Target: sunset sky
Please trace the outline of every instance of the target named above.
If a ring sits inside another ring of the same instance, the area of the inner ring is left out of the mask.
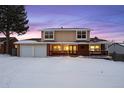
[[[109,40],[122,41],[124,41],[124,6],[104,6],[87,6],[83,5],[81,6],[77,5],[71,6],[64,6],[66,5],[60,6],[61,5],[55,6],[47,6],[39,5],[41,6],[35,5],[33,6],[26,6],[27,15],[29,20],[30,31],[26,34],[18,37],[20,39],[36,37],[41,37],[40,32],[39,30],[44,28],[55,27],[55,28],[59,27],[59,28],[63,26],[64,27],[73,27],[90,28],[94,30],[92,31],[91,32],[91,37],[97,36],[97,37]]]

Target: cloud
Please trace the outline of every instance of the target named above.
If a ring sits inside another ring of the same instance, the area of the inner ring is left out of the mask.
[[[30,8],[28,8],[29,13],[28,13],[30,21],[30,31],[37,31],[37,30],[49,27],[62,27],[60,26],[67,27],[86,27],[90,28],[94,30],[92,36],[97,35],[106,39],[112,38],[117,40],[119,40],[116,38],[115,37],[117,36],[118,38],[120,37],[122,38],[124,34],[124,14],[124,9],[123,11],[124,6],[67,6],[47,6],[34,6],[34,8],[32,8],[32,12]]]

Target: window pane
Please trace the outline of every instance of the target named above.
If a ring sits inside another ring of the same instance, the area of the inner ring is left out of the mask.
[[[73,52],[72,47],[73,46],[69,46],[69,52],[72,53]]]
[[[51,34],[50,33],[49,38],[53,38],[53,34]]]
[[[80,34],[81,36],[81,31],[78,31],[77,34],[79,35]]]
[[[82,38],[86,38],[86,35],[82,35]]]
[[[64,45],[63,51],[64,50],[65,51],[69,51],[69,46],[68,45]]]
[[[73,53],[76,53],[77,49],[77,47],[75,46],[73,46]]]
[[[86,35],[85,34],[87,33],[83,31],[82,30],[82,34]]]
[[[49,38],[48,35],[45,35],[45,38]]]
[[[63,48],[59,45],[54,45],[53,47],[53,51],[61,51],[62,49]]]
[[[81,35],[77,35],[77,38],[81,38]]]

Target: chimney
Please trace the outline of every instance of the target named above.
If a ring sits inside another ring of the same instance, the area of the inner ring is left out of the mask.
[[[63,29],[63,27],[60,28]]]

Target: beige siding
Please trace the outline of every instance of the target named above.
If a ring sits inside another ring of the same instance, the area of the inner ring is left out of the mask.
[[[50,41],[63,42],[72,42],[76,41],[76,31],[55,31],[54,34],[54,40],[44,40],[44,36],[43,33],[44,35],[43,31],[41,35],[42,37],[41,41]],[[85,40],[89,41],[90,39],[90,31],[87,31],[87,37],[86,35],[87,39]],[[78,40],[77,39],[77,41],[78,41]],[[80,41],[81,41],[81,40],[80,39]]]
[[[56,31],[55,34],[55,41],[60,42],[67,42],[76,41],[76,31]]]

